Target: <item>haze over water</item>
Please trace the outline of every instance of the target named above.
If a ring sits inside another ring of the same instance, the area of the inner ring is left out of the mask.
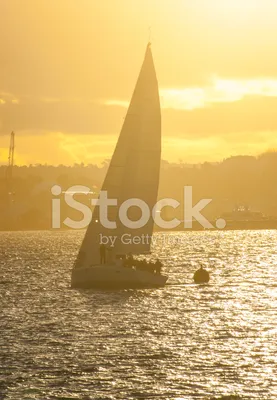
[[[90,399],[201,399],[235,393],[243,398],[260,399],[273,399],[277,397],[276,332],[277,285],[276,280],[277,248],[275,231],[201,232],[167,234],[172,240],[157,240],[152,258],[163,257],[170,278],[169,285],[162,289],[110,291],[74,290],[69,289],[71,268],[83,236],[83,231],[64,232],[0,232],[0,298],[1,302],[0,337],[0,400]],[[192,285],[192,275],[200,261],[206,263],[211,273],[210,285],[200,286]],[[173,240],[182,236],[182,241]]]

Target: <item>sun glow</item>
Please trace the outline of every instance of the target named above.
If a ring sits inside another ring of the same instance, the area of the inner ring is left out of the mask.
[[[238,0],[215,0],[206,3],[209,3],[209,7],[214,8],[212,7],[219,9],[217,10],[229,11],[234,10],[243,12],[244,11],[249,11],[257,9],[263,2],[264,5],[264,1],[258,0],[242,0],[244,1]]]
[[[213,0],[205,2],[204,6],[206,14],[215,19],[220,21],[224,24],[238,25],[243,22],[244,23],[258,16],[260,12],[264,12],[265,8],[264,0]],[[201,0],[202,8],[204,3]],[[276,4],[273,4],[273,7],[276,7]]]
[[[151,26],[150,40],[159,84],[163,123],[164,158],[174,161],[180,158],[191,161],[220,159],[231,154],[256,154],[268,148],[276,148],[277,126],[275,115],[277,106],[277,56],[275,51],[277,40],[276,16],[277,12],[277,0],[158,0],[133,2],[126,0],[116,2],[105,0],[101,2],[85,1],[76,3],[63,0],[58,2],[30,1],[33,6],[28,7],[22,2],[12,1],[0,2],[0,10],[4,16],[2,23],[6,35],[0,39],[6,65],[0,71],[2,85],[0,89],[0,162],[7,164],[10,131],[14,130],[17,134],[16,151],[16,163],[47,163],[51,164],[100,163],[111,155],[124,120],[149,36],[148,26]]]

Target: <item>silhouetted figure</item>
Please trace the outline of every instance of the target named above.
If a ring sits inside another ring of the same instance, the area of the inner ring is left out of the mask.
[[[210,279],[209,272],[202,267],[204,266],[201,266],[194,274],[194,282],[197,284],[208,283]]]
[[[128,266],[129,268],[129,262],[127,257],[125,257],[121,259],[122,261],[122,266],[127,268]]]
[[[134,258],[133,258],[132,254],[129,254],[128,257],[125,258],[123,262],[124,267],[131,268],[134,266],[135,262]]]
[[[99,248],[100,254],[100,264],[103,265],[101,264],[106,264],[106,248],[104,244],[101,244]]]
[[[155,271],[157,274],[161,274],[162,264],[159,259],[155,262]]]
[[[155,267],[154,262],[153,264],[150,260],[148,263],[147,261],[147,268],[146,268],[148,272],[153,273],[155,273]]]
[[[132,268],[134,266],[135,262],[135,261],[132,254],[130,253],[129,253],[127,258],[128,266],[128,267]]]
[[[143,270],[147,270],[148,268],[148,264],[146,259],[143,259],[141,263],[140,269],[141,268]]]

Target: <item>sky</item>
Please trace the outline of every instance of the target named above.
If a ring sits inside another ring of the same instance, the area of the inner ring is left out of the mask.
[[[162,112],[162,158],[172,162],[194,163],[219,160],[239,154],[256,154],[277,148],[277,26],[276,22],[277,0],[57,0],[0,0],[0,163],[5,164],[8,156],[9,136],[12,130],[16,132],[16,164],[43,163],[53,164],[98,163],[110,158],[120,131],[144,56],[146,45],[150,39],[159,84]]]

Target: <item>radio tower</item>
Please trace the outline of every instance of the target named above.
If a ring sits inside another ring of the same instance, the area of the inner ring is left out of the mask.
[[[9,203],[13,202],[12,201],[13,193],[13,186],[12,182],[13,178],[14,155],[15,143],[15,133],[13,132],[11,133],[10,142],[9,153],[7,170],[6,171],[7,193],[9,198]]]

